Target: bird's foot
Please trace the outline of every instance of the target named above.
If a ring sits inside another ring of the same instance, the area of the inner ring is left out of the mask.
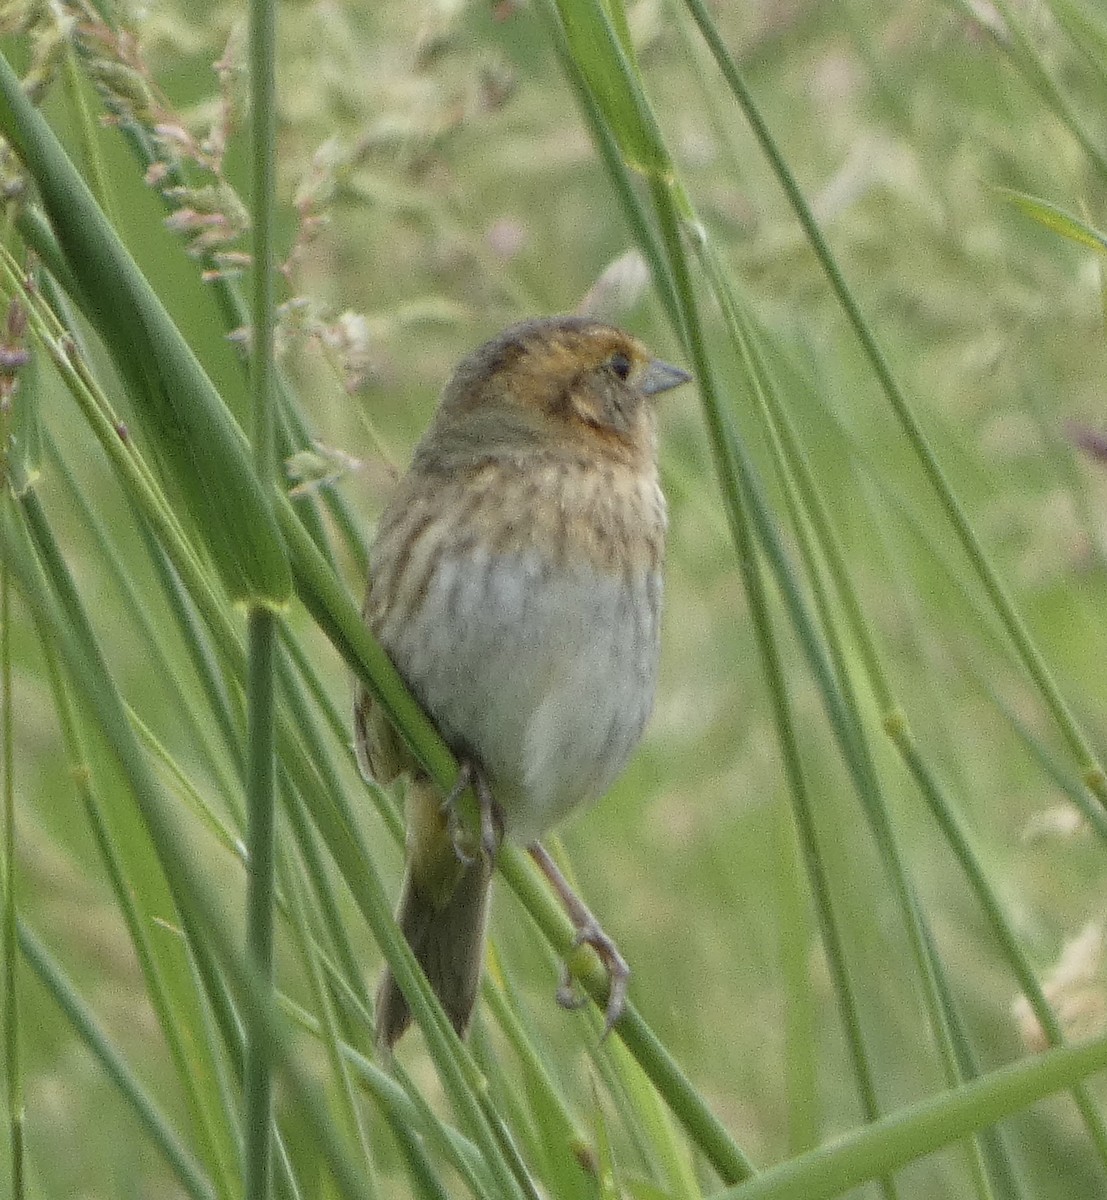
[[[528,848],[531,855],[558,895],[576,930],[576,936],[562,966],[562,974],[556,994],[558,1003],[567,1008],[574,1009],[581,1007],[587,1000],[575,987],[571,963],[572,954],[579,946],[588,945],[596,952],[608,974],[609,987],[605,1011],[604,1038],[623,1015],[626,1006],[630,969],[614,941],[602,928],[594,916],[573,889],[546,850],[537,842]]]
[[[489,863],[494,862],[503,834],[503,818],[482,771],[471,759],[463,759],[454,783],[442,804],[442,810],[446,817],[448,833],[459,861],[466,866],[473,864],[474,856],[469,849],[471,839],[460,815],[460,800],[471,785],[477,797],[480,822],[480,849]]]
[[[622,1016],[626,1006],[630,969],[614,941],[593,919],[590,924],[578,930],[570,952],[582,945],[588,944],[597,954],[608,973],[609,981],[609,992],[605,1012],[605,1021],[602,1037],[606,1038],[615,1024]],[[561,978],[556,994],[557,1000],[564,1008],[575,1009],[581,1007],[586,1001],[586,997],[580,994],[575,987],[569,957],[563,961]]]

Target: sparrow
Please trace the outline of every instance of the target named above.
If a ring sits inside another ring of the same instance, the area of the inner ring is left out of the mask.
[[[459,1036],[468,1029],[480,978],[493,864],[502,836],[526,846],[558,891],[577,930],[577,944],[592,944],[609,970],[608,1029],[624,1010],[629,967],[537,840],[571,810],[602,795],[622,772],[650,716],[658,673],[666,506],[658,477],[655,397],[690,380],[690,373],[658,359],[634,335],[584,317],[554,316],[516,323],[462,359],[441,394],[435,416],[377,526],[363,617],[462,765],[456,786],[444,800],[367,690],[358,685],[354,713],[356,750],[364,774],[384,785],[406,774],[406,868],[396,920]],[[376,1040],[390,1049],[411,1022],[407,1001],[386,969],[376,996]],[[471,854],[459,825],[456,801],[472,784],[482,814],[480,847]],[[572,991],[566,971],[558,997],[568,1004]]]

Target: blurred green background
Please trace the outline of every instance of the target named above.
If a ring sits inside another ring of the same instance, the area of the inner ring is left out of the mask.
[[[1085,729],[1103,749],[1106,467],[1078,448],[1076,431],[1107,432],[1103,285],[1096,255],[1039,226],[1000,189],[1032,193],[1101,225],[1106,181],[1017,63],[1003,18],[989,3],[794,2],[715,6],[714,14],[971,519]],[[535,10],[507,0],[500,4],[281,5],[279,67],[282,243],[293,255],[282,299],[281,359],[320,447],[305,468],[342,493],[368,533],[455,360],[489,334],[524,315],[573,310],[632,242]],[[765,1164],[861,1121],[822,952],[798,864],[771,712],[694,388],[665,399],[662,464],[672,510],[662,684],[647,741],[610,797],[565,825],[562,836],[582,891],[633,966],[632,998],[755,1162]],[[1078,775],[1010,651],[760,152],[678,5],[641,0],[628,13],[649,90],[687,189],[772,348],[772,366],[842,538],[865,611],[918,740],[950,790],[1031,959],[1046,977],[1068,943],[1086,931],[1081,969],[1056,999],[1075,1036],[1104,1030],[1102,846],[1082,824],[1063,822]],[[179,1103],[131,950],[74,798],[30,624],[15,610],[18,884],[23,909],[167,1108]],[[942,1087],[896,908],[801,653],[778,620],[825,857],[844,925],[884,1108],[893,1109]],[[22,997],[30,1159],[42,1196],[166,1196],[124,1105],[26,974]],[[984,1068],[1026,1050],[1013,1009],[1018,989],[918,795],[879,732],[880,713],[866,701],[880,776],[915,882]],[[245,195],[241,11],[179,2],[135,11],[132,26],[168,113],[199,136],[227,124],[226,179]],[[225,339],[209,292],[114,129],[100,133],[122,234],[220,386],[240,396],[238,351]],[[104,646],[129,702],[203,787],[187,736],[73,522],[71,503],[48,471],[41,489]],[[1107,22],[1093,5],[1012,5],[1077,118],[1101,139],[1107,92]],[[1070,1101],[1059,1098],[1004,1126],[1028,1196],[1093,1200],[1105,1185]],[[554,974],[517,902],[501,887],[492,932],[520,985],[536,1035],[564,1063],[574,1102],[587,1107],[591,1079],[575,1018],[553,1005]],[[93,504],[131,554],[139,587],[151,577],[101,453],[58,385],[49,381],[43,416]],[[775,510],[782,502],[761,431],[716,313],[706,308],[720,379]],[[601,311],[679,361],[659,304],[632,282],[602,285]],[[296,606],[289,615],[344,713],[352,690],[346,667]],[[955,1151],[903,1173],[903,1195],[959,1196]],[[372,979],[380,956],[351,904],[350,935]],[[57,129],[72,129],[71,101],[58,81],[46,102]],[[428,1072],[416,1037],[403,1054],[418,1079]],[[1077,12],[1093,24],[1070,39],[1058,15]],[[342,561],[351,593],[361,594],[360,564]],[[170,633],[165,648],[194,687],[179,645]],[[387,849],[381,859],[396,884],[400,856]],[[213,62],[225,61],[225,115]],[[366,802],[369,836],[384,838]]]

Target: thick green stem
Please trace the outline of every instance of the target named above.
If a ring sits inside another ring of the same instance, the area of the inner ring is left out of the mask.
[[[247,944],[258,977],[271,987],[273,962],[274,811],[274,683],[273,656],[277,617],[269,610],[255,607],[249,618],[248,840],[249,856],[247,915]],[[244,1086],[246,1133],[245,1175],[247,1200],[266,1200],[269,1194],[272,1134],[271,1067],[264,1032],[248,1022],[247,1060]]]
[[[1092,1074],[1107,1069],[1107,1037],[1081,1045],[1056,1049],[985,1075],[961,1087],[901,1110],[870,1126],[766,1171],[745,1185],[716,1194],[716,1200],[823,1200],[844,1195],[865,1183],[986,1128],[1048,1096],[1070,1088]]]
[[[251,373],[253,466],[263,488],[275,477],[273,239],[276,140],[275,83],[276,4],[269,0],[250,0],[249,15],[252,153],[253,288]],[[274,709],[276,618],[272,611],[258,604],[250,610],[248,645],[248,843],[249,855],[247,933],[249,951],[259,978],[272,988],[273,964],[273,925],[275,792]],[[263,1031],[248,1021],[245,1084],[245,1200],[269,1200],[272,1155],[272,1073]]]

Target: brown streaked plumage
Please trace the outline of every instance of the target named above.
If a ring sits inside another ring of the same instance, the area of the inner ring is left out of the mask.
[[[653,358],[641,342],[618,329],[581,318],[557,316],[514,325],[464,359],[444,390],[434,419],[378,526],[363,615],[452,748],[474,774],[503,834],[529,845],[576,804],[597,798],[620,773],[641,735],[652,705],[658,659],[662,561],[666,516],[656,468],[655,395],[688,380],[688,374]],[[359,692],[355,705],[356,741],[363,768],[383,783],[408,770],[408,867],[398,912],[399,923],[457,1030],[466,1032],[479,980],[491,867],[489,852],[470,861],[459,855],[442,801],[366,693]],[[613,972],[608,1022],[618,1018],[625,990],[626,966],[580,902],[562,892],[584,940],[596,946]],[[388,971],[377,995],[378,1040],[391,1047],[411,1020],[406,1002]],[[538,849],[535,857],[551,876],[557,873]]]

